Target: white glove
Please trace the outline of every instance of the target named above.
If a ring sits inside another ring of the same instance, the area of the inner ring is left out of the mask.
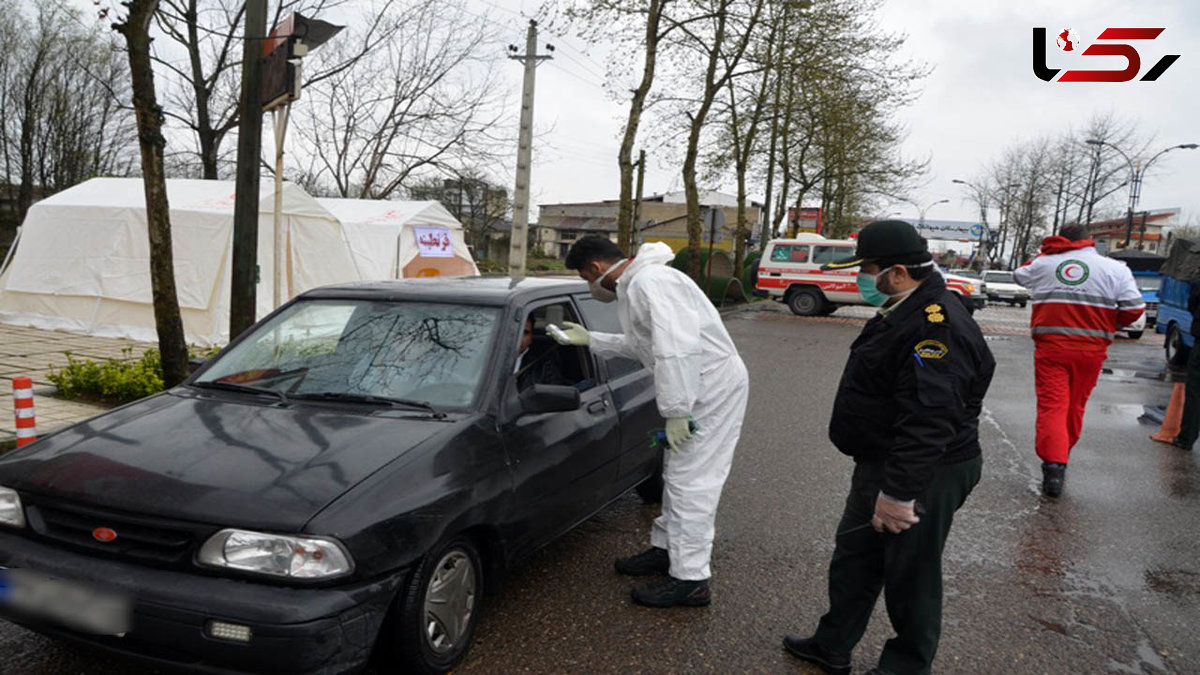
[[[685,417],[679,418],[667,418],[665,427],[668,443],[672,450],[679,450],[681,446],[691,439],[692,433],[689,428],[689,418]]]
[[[586,346],[590,344],[590,334],[583,326],[567,321],[563,322],[564,329],[557,331],[548,331],[551,335],[559,344],[564,345]]]

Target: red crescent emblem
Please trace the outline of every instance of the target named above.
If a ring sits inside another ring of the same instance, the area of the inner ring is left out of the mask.
[[[1079,270],[1078,266],[1070,266],[1063,270],[1064,276],[1070,279],[1074,279],[1079,277]]]
[[[92,533],[93,538],[103,543],[108,543],[114,541],[118,536],[114,530],[104,527],[98,527],[93,530]]]

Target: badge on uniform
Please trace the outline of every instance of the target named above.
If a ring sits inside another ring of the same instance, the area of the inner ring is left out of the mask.
[[[915,347],[914,350],[919,359],[924,360],[928,359],[939,360],[945,357],[949,351],[948,347],[943,343],[939,341],[930,339],[919,342]]]
[[[940,304],[934,303],[925,308],[927,319],[930,323],[941,323],[945,321],[944,310]]]

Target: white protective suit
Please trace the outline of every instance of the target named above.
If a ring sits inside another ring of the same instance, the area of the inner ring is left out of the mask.
[[[653,525],[651,545],[669,550],[671,577],[683,580],[708,580],[717,507],[739,437],[748,398],[748,378],[746,369],[713,304],[690,277],[666,265],[675,256],[665,243],[646,243],[617,280],[617,310],[624,334],[590,333],[590,349],[598,355],[634,358],[653,371],[658,410],[664,418],[693,417],[698,427],[691,440],[675,451],[665,450],[662,512]]]

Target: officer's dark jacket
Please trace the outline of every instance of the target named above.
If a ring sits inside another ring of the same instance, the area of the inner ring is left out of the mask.
[[[872,317],[854,343],[837,392],[829,429],[830,439],[839,450],[859,461],[885,461],[885,494],[903,500],[921,497],[936,465],[960,462],[979,456],[978,417],[996,365],[977,324],[955,296],[947,290],[940,274],[933,273],[889,315]]]

